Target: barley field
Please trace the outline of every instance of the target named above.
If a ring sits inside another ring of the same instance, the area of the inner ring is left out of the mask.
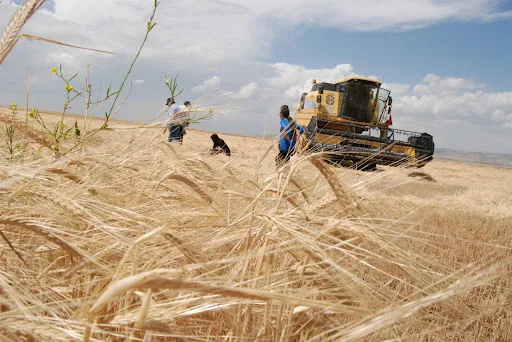
[[[110,127],[87,141],[84,148],[56,160],[36,126],[16,123],[18,139],[27,143],[22,157],[10,161],[5,144],[5,130],[1,130],[0,187],[0,341],[510,341],[512,337],[512,190],[512,173],[510,169],[435,160],[422,169],[380,167],[377,172],[365,172],[327,165],[314,156],[294,156],[288,168],[275,170],[276,141],[218,133],[230,147],[233,156],[209,156],[210,132],[188,129],[183,145],[169,144],[160,126],[142,128],[131,122],[113,121]],[[44,118],[50,120],[56,115],[46,113]]]

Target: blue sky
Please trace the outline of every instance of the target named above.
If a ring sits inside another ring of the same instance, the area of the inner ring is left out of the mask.
[[[356,70],[364,70],[370,74],[377,74],[382,77],[382,81],[390,80],[401,83],[413,83],[419,81],[428,73],[473,79],[488,86],[490,91],[512,91],[512,74],[511,67],[512,45],[510,41],[512,33],[512,19],[488,23],[462,23],[458,22],[440,23],[427,28],[398,32],[348,32],[337,29],[308,27],[289,32],[275,41],[272,55],[268,60],[277,60],[312,68],[333,67],[342,61],[350,61]],[[508,6],[512,7],[512,2]]]
[[[196,0],[191,8],[191,2],[162,0],[156,18],[158,22],[130,78],[135,83],[131,95],[119,113],[119,118],[144,121],[150,119],[159,112],[168,96],[163,80],[164,76],[178,73],[180,84],[185,90],[178,100],[190,100],[198,106],[216,108],[214,119],[194,127],[222,132],[256,135],[277,133],[276,114],[281,103],[294,107],[303,91],[311,87],[310,80],[331,81],[350,74],[378,77],[394,97],[393,124],[397,128],[428,132],[434,135],[436,146],[464,150],[508,152],[512,140],[512,74],[510,67],[512,23],[512,0],[396,0],[384,2],[380,0],[317,0],[314,6],[309,2],[294,0]],[[31,105],[41,109],[60,110],[64,96],[62,85],[49,73],[49,69],[60,64],[70,73],[78,72],[75,88],[80,87],[86,68],[90,65],[94,89],[105,89],[110,82],[119,84],[142,37],[153,0],[48,0],[43,8],[24,26],[23,32],[72,44],[113,51],[118,55],[111,56],[37,42],[20,41],[6,61],[0,67],[0,105],[24,101],[26,74],[31,73]],[[19,0],[6,0],[0,6],[0,27],[5,27]],[[73,106],[73,112],[81,113],[83,105]]]

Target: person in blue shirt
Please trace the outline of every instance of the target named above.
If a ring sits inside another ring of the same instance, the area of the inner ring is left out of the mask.
[[[289,161],[291,156],[295,153],[295,146],[297,141],[297,137],[296,130],[298,129],[300,134],[303,134],[305,131],[303,127],[299,125],[293,120],[289,117],[289,108],[286,104],[280,107],[280,132],[279,149],[279,153],[276,157],[276,165],[278,168]]]

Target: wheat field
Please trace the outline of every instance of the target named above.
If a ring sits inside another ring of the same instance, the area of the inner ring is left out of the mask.
[[[288,168],[275,170],[276,141],[218,133],[230,147],[233,156],[209,156],[210,132],[188,129],[183,145],[168,144],[161,128],[141,128],[132,123],[117,121],[87,142],[84,149],[55,160],[34,126],[18,127],[18,138],[28,142],[22,161],[10,162],[5,151],[5,129],[1,132],[0,216],[0,341],[509,341],[512,337],[512,287],[511,281],[512,173],[510,169],[435,160],[422,169],[379,167],[378,172],[365,172],[327,165],[314,156],[294,156]]]

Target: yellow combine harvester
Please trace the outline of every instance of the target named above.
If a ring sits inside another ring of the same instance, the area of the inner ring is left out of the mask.
[[[433,159],[434,149],[433,137],[426,133],[419,133],[389,128],[392,123],[391,115],[392,99],[389,91],[381,87],[381,83],[373,79],[352,76],[343,78],[334,83],[318,83],[314,79],[311,92],[302,94],[300,103],[295,112],[296,121],[302,126],[307,127],[309,139],[306,144],[299,144],[298,149],[302,150],[327,152],[330,160],[348,166],[353,166],[358,169],[375,169],[377,164],[395,166],[404,165],[422,167]]]

